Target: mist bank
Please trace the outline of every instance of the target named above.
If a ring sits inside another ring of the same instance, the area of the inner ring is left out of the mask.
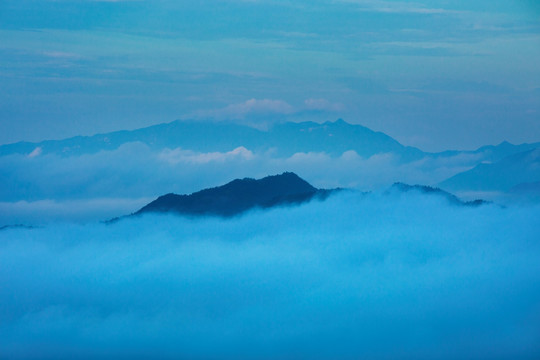
[[[354,151],[346,151],[335,156],[324,152],[300,152],[288,157],[281,157],[272,152],[257,153],[246,147],[241,147],[225,152],[197,152],[180,148],[153,149],[142,143],[128,143],[115,150],[102,151],[92,154],[65,156],[54,154],[43,154],[27,155],[13,154],[0,157],[0,177],[7,186],[0,189],[0,201],[19,201],[56,200],[112,197],[123,198],[141,198],[170,192],[181,193],[190,193],[204,188],[221,185],[233,179],[247,177],[258,178],[287,171],[294,172],[318,188],[344,187],[371,190],[387,186],[397,181],[430,185],[435,184],[457,173],[472,167],[479,161],[478,155],[457,155],[438,159],[426,158],[403,164],[398,154],[386,153],[363,157]]]
[[[490,205],[474,208],[451,206],[446,199],[413,192],[366,196],[352,191],[335,195],[323,202],[313,202],[300,206],[250,212],[244,216],[229,219],[147,215],[111,224],[56,224],[34,229],[14,228],[0,231],[0,357],[15,358],[183,358],[206,359],[234,358],[411,359],[530,359],[540,357],[540,275],[538,230],[539,206],[501,208]]]
[[[181,149],[154,149],[142,143],[128,143],[115,150],[103,151],[92,154],[65,156],[54,154],[38,154],[34,156],[15,154],[0,157],[0,178],[6,186],[0,188],[0,226],[14,224],[40,225],[56,221],[95,222],[132,213],[159,196],[168,193],[189,194],[203,189],[222,185],[236,178],[261,178],[268,175],[292,171],[317,188],[344,188],[365,191],[385,191],[396,181],[411,184],[434,185],[449,177],[474,166],[480,159],[478,154],[459,154],[437,158],[427,157],[417,161],[402,163],[398,155],[390,153],[374,155],[366,159],[354,151],[347,151],[337,156],[324,153],[297,153],[289,157],[280,157],[271,152],[256,153],[244,147],[240,147],[228,152],[214,152],[204,153]],[[514,197],[498,192],[472,192],[457,194],[467,200],[484,199],[504,203],[515,203]]]
[[[37,143],[20,143],[0,146],[0,180],[5,186],[0,189],[0,225],[31,221],[36,218],[49,219],[55,212],[61,220],[93,221],[99,218],[95,204],[103,203],[103,218],[118,216],[137,210],[132,204],[143,204],[138,200],[154,198],[165,193],[189,194],[202,189],[221,185],[236,178],[258,178],[287,171],[294,172],[318,188],[351,188],[363,191],[383,190],[397,182],[441,187],[469,200],[480,198],[506,204],[518,202],[540,203],[538,164],[538,151],[533,150],[539,143],[515,145],[504,142],[496,146],[485,146],[473,151],[450,151],[434,154],[403,146],[387,135],[339,120],[334,122],[277,122],[265,130],[230,122],[192,121],[177,121],[131,131],[125,131]]]

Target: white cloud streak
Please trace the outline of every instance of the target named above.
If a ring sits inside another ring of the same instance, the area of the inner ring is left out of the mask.
[[[338,0],[335,2],[355,4],[358,5],[358,10],[370,12],[410,14],[424,14],[428,15],[433,14],[462,14],[466,12],[460,11],[441,8],[431,8],[420,3],[414,2],[395,1],[373,0]]]
[[[212,110],[206,110],[197,112],[196,115],[202,117],[212,117],[218,119],[243,119],[248,115],[289,114],[296,112],[293,106],[282,100],[266,99],[256,99],[252,98],[244,102],[232,104],[220,109]]]

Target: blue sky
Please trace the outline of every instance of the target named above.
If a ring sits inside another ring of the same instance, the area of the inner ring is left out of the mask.
[[[514,143],[540,141],[540,6],[538,2],[521,0],[433,1],[328,0],[305,1],[176,1],[4,0],[0,5],[0,143],[54,138],[132,128],[184,118],[232,119],[255,122],[265,119],[334,120],[340,117],[389,134],[405,144],[417,146],[424,150],[464,149],[508,140]]]

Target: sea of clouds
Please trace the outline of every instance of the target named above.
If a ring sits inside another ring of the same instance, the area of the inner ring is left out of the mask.
[[[287,171],[293,171],[316,187],[323,188],[345,187],[367,191],[385,189],[396,181],[432,185],[475,165],[479,155],[463,154],[445,158],[426,158],[413,162],[403,164],[396,154],[378,154],[365,159],[352,150],[335,157],[324,153],[298,153],[288,157],[278,157],[273,153],[255,153],[243,146],[228,152],[201,153],[180,148],[172,149],[153,149],[142,143],[128,143],[115,150],[79,155],[65,156],[34,151],[28,155],[17,154],[0,157],[0,181],[6,185],[0,188],[0,226],[21,223],[38,225],[57,220],[95,221],[128,214],[137,210],[158,196],[171,192],[185,194],[226,183],[236,178],[252,177],[258,178]]]
[[[475,208],[452,206],[444,198],[413,193],[367,194],[345,191],[324,201],[266,211],[258,210],[233,219],[207,218],[192,219],[171,215],[152,215],[130,218],[109,225],[101,223],[51,223],[41,228],[11,228],[0,231],[0,358],[100,358],[269,359],[536,359],[540,357],[540,269],[539,206],[505,207],[490,205]]]

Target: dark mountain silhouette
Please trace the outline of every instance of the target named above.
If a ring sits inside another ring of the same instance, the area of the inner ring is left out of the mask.
[[[422,185],[410,185],[398,182],[393,184],[392,189],[402,192],[416,191],[425,194],[431,194],[443,197],[447,199],[450,203],[455,205],[470,206],[474,207],[491,203],[484,200],[479,199],[471,201],[464,201],[460,199],[456,196],[450,193],[439,188]]]
[[[226,217],[237,215],[254,208],[268,208],[283,205],[298,204],[309,201],[315,198],[324,199],[338,189],[330,190],[317,189],[293,173],[286,172],[280,175],[270,176],[257,180],[251,178],[237,179],[222,186],[199,191],[189,195],[166,194],[145,206],[135,213],[135,215],[152,212],[171,212],[191,216],[214,215]]]
[[[35,226],[31,226],[22,224],[15,224],[13,225],[8,225],[0,226],[0,231],[8,230],[13,229],[32,229],[36,228]]]

